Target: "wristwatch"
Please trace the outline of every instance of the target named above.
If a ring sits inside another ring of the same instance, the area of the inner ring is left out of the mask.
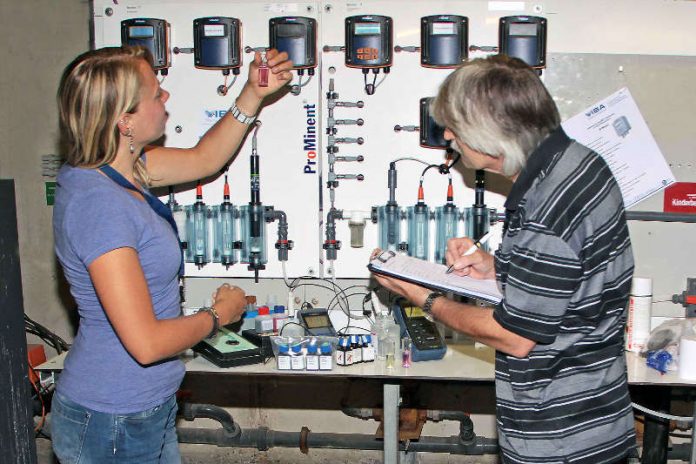
[[[246,125],[250,125],[256,120],[256,116],[250,116],[245,114],[241,110],[237,105],[236,100],[235,102],[229,111],[236,120]]]
[[[213,327],[210,333],[206,337],[206,339],[211,339],[215,337],[220,327],[220,323],[219,316],[217,312],[213,306],[208,307],[203,307],[199,309],[199,312],[206,312],[210,314],[213,321]]]
[[[432,306],[435,300],[441,297],[446,297],[442,292],[434,291],[428,295],[422,307],[425,317],[431,321],[433,320],[432,311]]]

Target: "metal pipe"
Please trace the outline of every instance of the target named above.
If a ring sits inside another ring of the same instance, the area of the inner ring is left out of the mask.
[[[312,433],[305,428],[300,432],[282,432],[261,427],[242,430],[239,435],[233,436],[222,429],[177,428],[179,443],[206,444],[227,447],[254,448],[263,451],[273,447],[298,448],[308,449],[313,448],[378,450],[384,449],[385,442],[367,434]],[[399,451],[443,453],[470,455],[497,454],[499,450],[496,439],[477,437],[474,443],[468,444],[463,443],[458,435],[448,437],[421,437],[417,442],[413,441],[408,443],[400,442],[398,446]]]
[[[192,421],[197,418],[206,418],[218,421],[222,426],[224,431],[235,436],[240,435],[241,429],[230,414],[224,409],[214,405],[206,404],[184,403],[182,407],[182,414],[186,421]]]
[[[459,437],[461,442],[467,444],[473,444],[477,438],[474,432],[474,425],[468,413],[458,411],[426,410],[426,418],[433,421],[451,420],[460,422],[460,433]],[[343,408],[342,412],[351,417],[359,418],[365,420],[377,418],[375,412],[372,408]]]
[[[626,211],[626,220],[647,221],[671,222],[696,223],[696,214],[667,213],[663,212],[645,211]]]

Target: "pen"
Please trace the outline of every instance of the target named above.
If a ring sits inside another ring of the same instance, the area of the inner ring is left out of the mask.
[[[483,245],[492,237],[494,231],[495,230],[491,229],[474,243],[471,247],[462,254],[462,256],[468,256],[472,254]],[[446,271],[446,274],[450,274],[454,269],[454,264],[451,264]]]

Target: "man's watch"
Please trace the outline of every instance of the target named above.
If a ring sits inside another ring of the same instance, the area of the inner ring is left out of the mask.
[[[243,124],[248,125],[252,124],[256,120],[256,116],[251,116],[244,113],[241,110],[237,105],[236,100],[235,102],[229,111],[235,119]]]
[[[421,309],[422,309],[427,318],[432,321],[432,306],[435,300],[440,297],[446,297],[442,292],[434,291],[428,295]]]

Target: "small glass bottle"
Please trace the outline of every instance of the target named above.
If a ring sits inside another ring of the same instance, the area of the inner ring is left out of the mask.
[[[351,349],[353,357],[353,364],[360,363],[363,361],[362,356],[362,345],[360,341],[360,335],[351,335],[350,337],[351,345]]]
[[[305,356],[302,350],[302,343],[297,343],[291,347],[291,370],[305,370]]]
[[[362,362],[373,362],[375,359],[375,351],[372,345],[372,335],[364,335],[360,338],[362,338]]]
[[[273,332],[279,335],[284,326],[289,320],[287,313],[285,311],[285,306],[281,305],[275,305],[273,311]]]
[[[241,330],[255,329],[256,325],[256,319],[258,315],[258,312],[254,306],[254,309],[247,309],[243,315]]]
[[[270,309],[266,306],[262,306],[258,308],[258,315],[255,322],[255,328],[257,333],[273,333],[273,319],[270,313]]]
[[[337,364],[344,366],[353,365],[353,355],[352,351],[348,337],[341,337],[339,343],[336,353]]]
[[[306,370],[311,371],[317,371],[320,369],[320,365],[318,351],[318,347],[316,343],[316,339],[314,339],[307,345],[306,364]]]
[[[323,342],[320,347],[319,364],[319,370],[332,370],[333,364],[333,357],[332,353],[331,344],[327,342]]]
[[[289,353],[289,348],[287,344],[282,344],[278,346],[277,365],[277,370],[291,370],[291,357]]]

